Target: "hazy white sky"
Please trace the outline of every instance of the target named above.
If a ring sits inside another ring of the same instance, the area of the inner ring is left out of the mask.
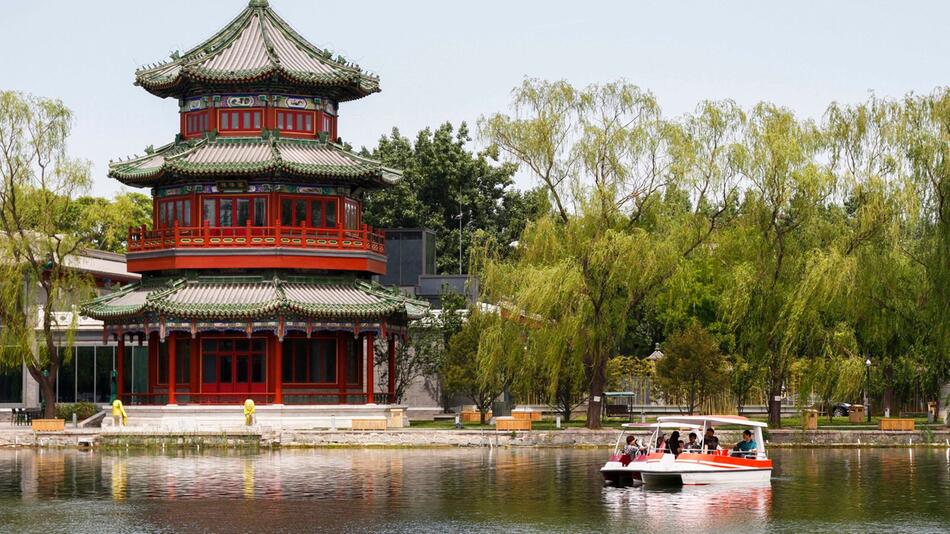
[[[654,92],[668,116],[690,111],[702,99],[732,98],[747,106],[764,99],[788,106],[803,116],[819,117],[830,101],[857,102],[870,92],[890,96],[929,91],[950,81],[950,40],[946,36],[950,2],[798,1],[794,2],[666,1],[445,1],[358,1],[271,0],[271,6],[314,44],[342,54],[381,76],[382,93],[341,106],[340,135],[355,146],[372,145],[394,126],[412,137],[420,129],[447,121],[474,123],[480,115],[506,109],[511,91],[525,76],[567,80],[578,85],[624,78]],[[0,4],[0,89],[13,89],[62,99],[76,114],[71,153],[92,161],[96,194],[112,194],[119,185],[106,177],[107,161],[172,141],[178,126],[176,102],[155,97],[132,85],[135,67],[168,57],[169,52],[190,48],[227,23],[246,5],[246,0],[3,0]]]

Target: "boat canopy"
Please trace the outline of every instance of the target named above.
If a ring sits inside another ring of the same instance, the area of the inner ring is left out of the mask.
[[[625,429],[655,429],[659,428],[668,429],[676,429],[686,427],[694,429],[702,427],[701,423],[683,423],[679,421],[661,421],[663,422],[643,423],[624,423],[620,426]]]
[[[764,428],[768,426],[767,423],[751,420],[745,417],[730,415],[696,415],[694,416],[662,416],[657,418],[658,423],[668,423],[680,425],[691,425],[704,426],[708,424],[746,426],[751,427]]]

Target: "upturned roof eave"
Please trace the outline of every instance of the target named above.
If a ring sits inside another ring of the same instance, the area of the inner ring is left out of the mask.
[[[254,83],[271,78],[293,85],[299,85],[303,91],[332,92],[339,101],[355,100],[380,91],[378,77],[368,74],[356,65],[334,59],[329,51],[318,48],[303,37],[266,5],[257,5],[252,2],[236,17],[220,30],[183,54],[174,56],[172,60],[138,70],[135,74],[135,84],[160,97],[179,96],[190,84],[221,85],[229,86]],[[261,35],[256,46],[263,46],[265,65],[242,69],[208,68],[203,64],[228,51],[248,29],[255,16],[258,21],[256,26]],[[266,29],[265,21],[277,31],[284,42],[288,42],[311,60],[331,70],[331,72],[314,72],[292,69],[281,63]]]

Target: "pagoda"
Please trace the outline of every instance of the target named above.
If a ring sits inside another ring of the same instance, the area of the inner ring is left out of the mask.
[[[146,150],[145,155],[110,163],[109,176],[128,186],[152,189],[153,226],[128,229],[128,271],[141,274],[143,279],[83,305],[83,315],[104,321],[104,338],[115,337],[122,348],[126,340],[148,343],[147,391],[129,392],[122,357],[117,362],[119,397],[127,404],[232,404],[251,398],[259,404],[394,404],[395,342],[405,333],[408,322],[423,315],[426,305],[375,283],[372,276],[386,273],[384,234],[362,223],[363,198],[368,191],[397,183],[401,173],[343,148],[338,137],[339,104],[379,92],[379,80],[354,64],[308,42],[275,13],[265,0],[251,0],[246,9],[220,31],[185,53],[173,53],[170,60],[136,71],[134,83],[157,97],[179,100],[180,130],[172,143]],[[374,349],[388,356],[388,392],[375,384]]]

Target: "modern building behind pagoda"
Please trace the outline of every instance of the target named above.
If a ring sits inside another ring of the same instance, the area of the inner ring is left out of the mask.
[[[141,281],[84,305],[84,314],[105,322],[105,337],[149,346],[148,393],[128,392],[126,370],[119,359],[119,395],[128,405],[236,405],[249,398],[262,405],[391,405],[395,338],[404,334],[408,321],[423,314],[425,305],[374,283],[372,277],[386,272],[384,235],[362,223],[362,202],[366,192],[396,183],[401,174],[338,145],[339,107],[379,91],[378,78],[308,42],[276,14],[265,0],[252,0],[246,9],[211,38],[166,62],[137,71],[134,83],[157,97],[178,99],[181,128],[171,143],[147,150],[144,156],[111,163],[109,176],[128,186],[151,189],[154,203],[153,227],[130,228],[127,259],[129,272],[142,274]],[[373,373],[374,346],[389,357],[378,373]],[[389,386],[376,384],[375,376],[389,376]]]

